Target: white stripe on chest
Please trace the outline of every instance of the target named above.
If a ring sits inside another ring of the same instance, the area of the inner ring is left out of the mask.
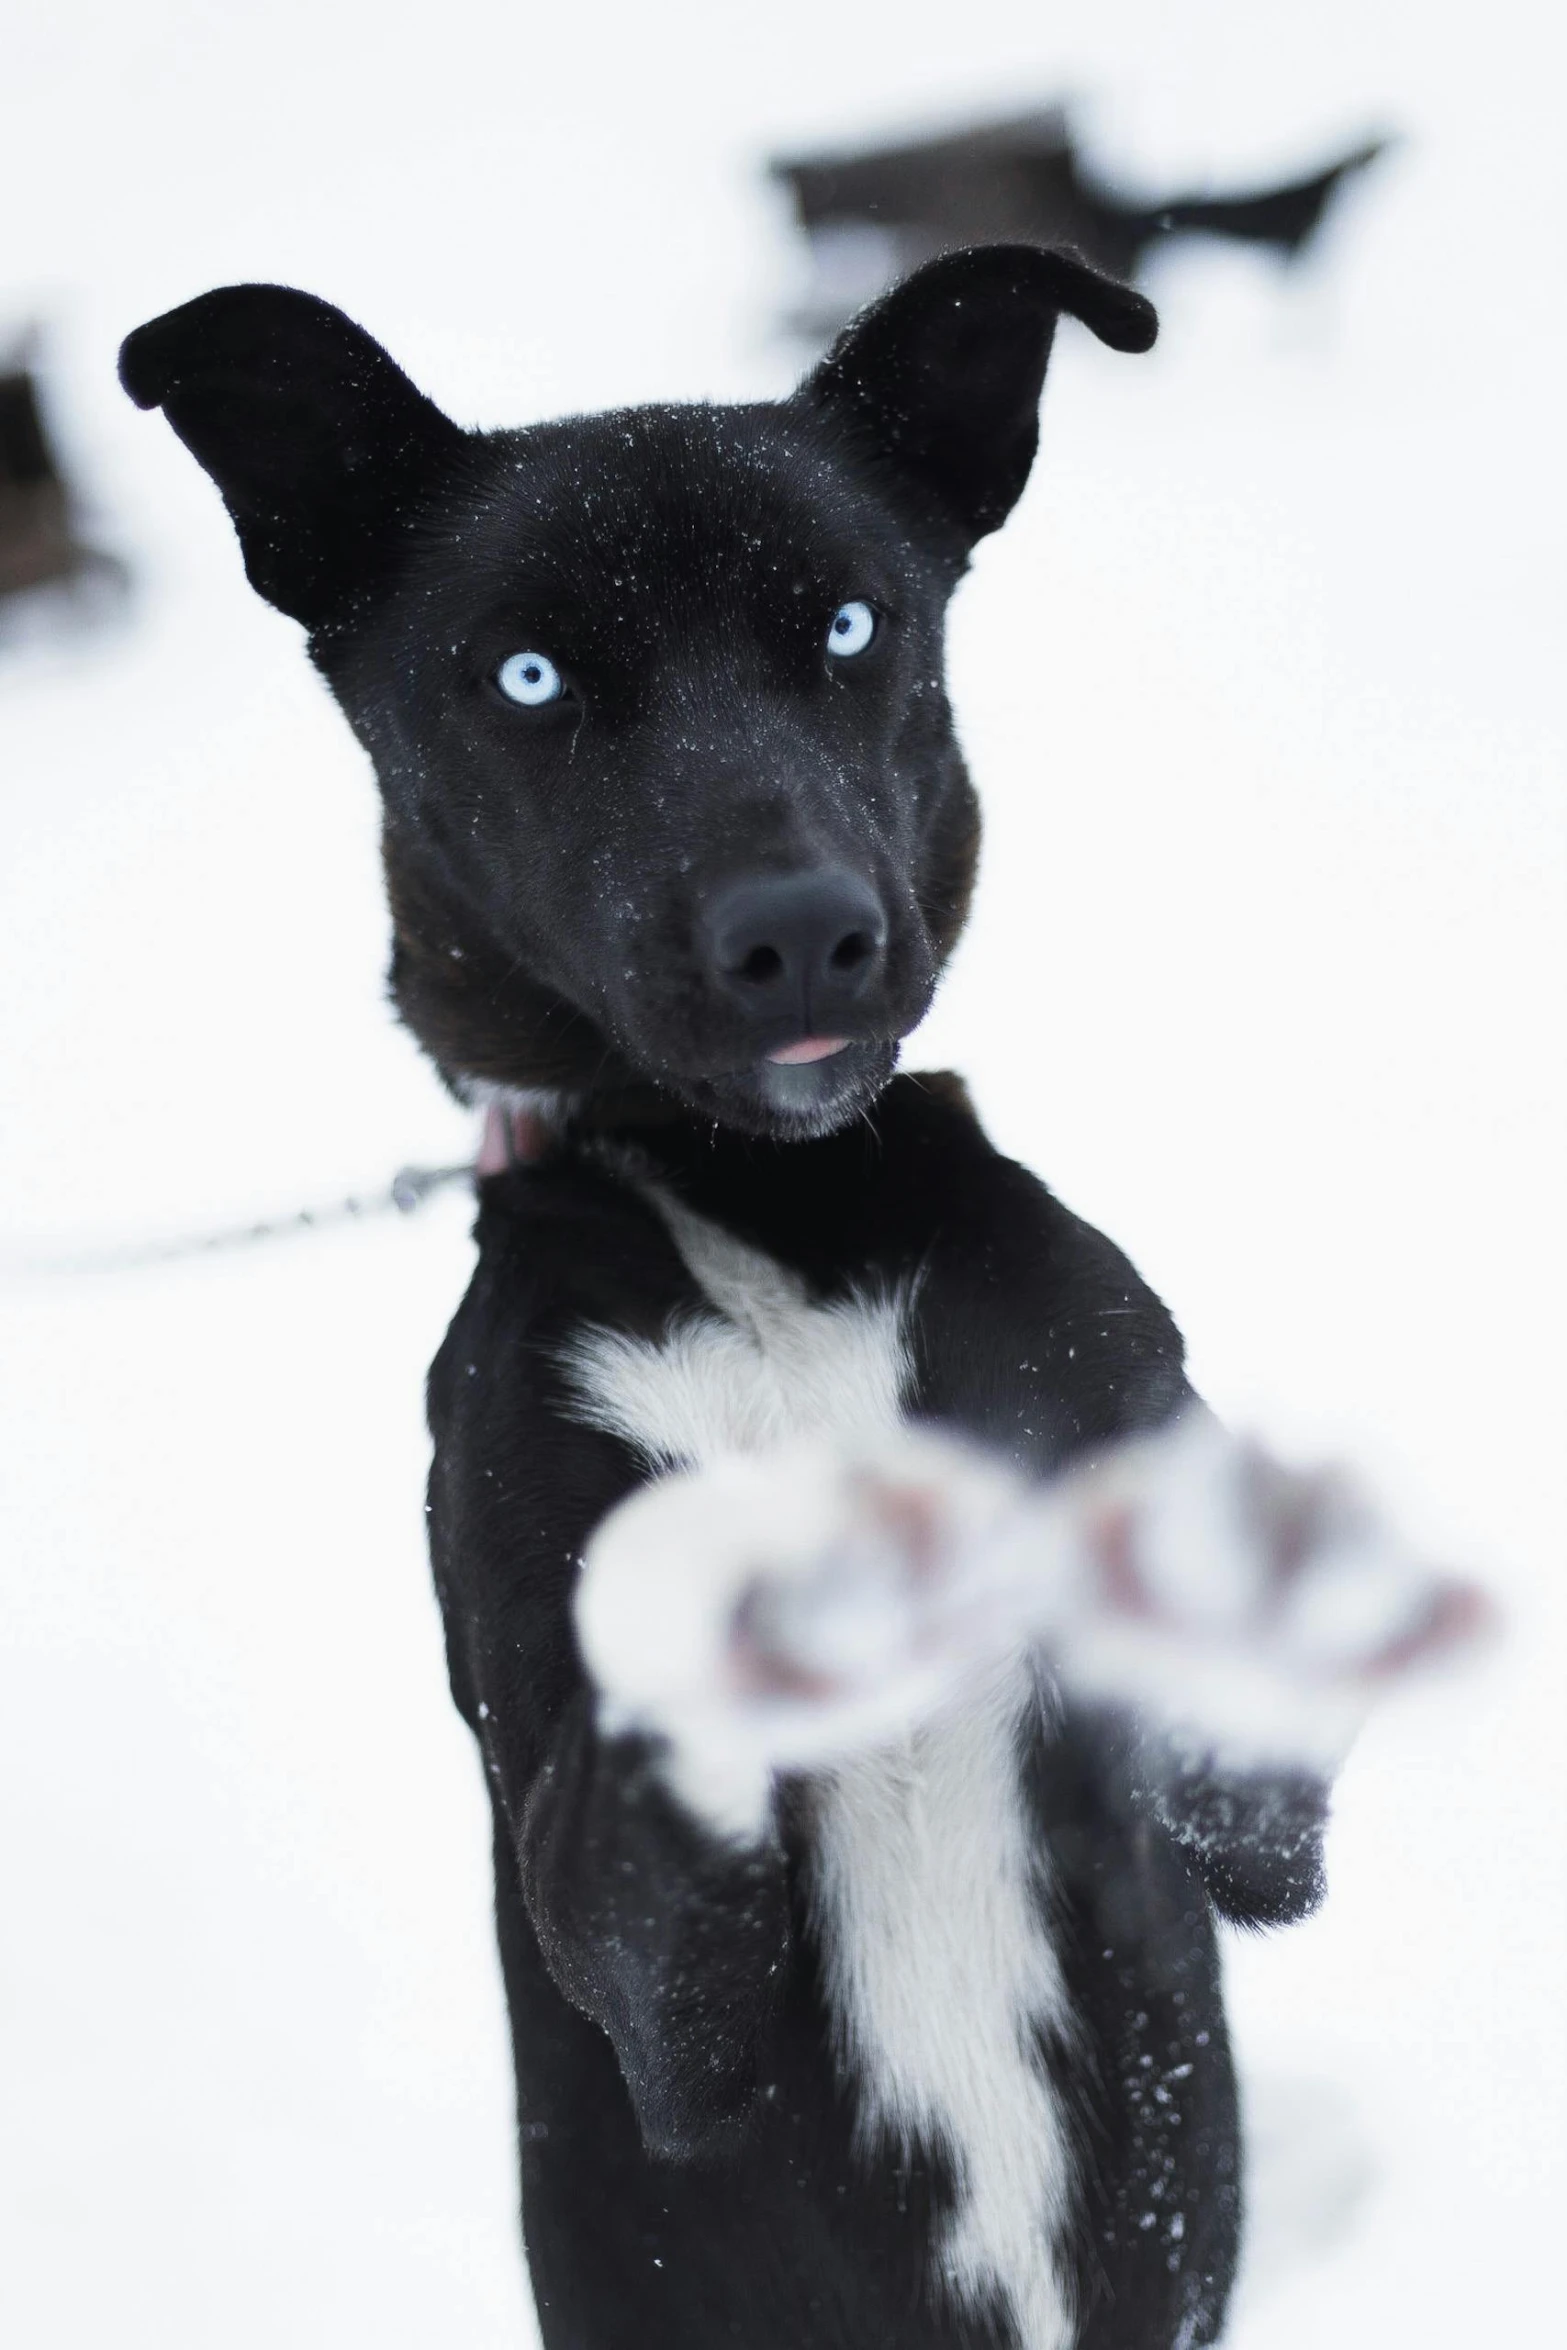
[[[1071,2198],[1065,2123],[1038,2056],[1037,2038],[1070,2030],[1065,1988],[1042,1914],[1039,1856],[1031,1849],[1016,1758],[1034,1688],[1031,1673],[1018,1660],[908,1739],[837,1768],[818,1782],[812,1876],[814,1918],[839,2057],[856,2083],[866,2151],[938,2146],[954,2167],[958,2204],[937,2253],[942,2280],[961,2306],[1001,2292],[1025,2350],[1067,2350],[1075,2332],[1056,2257]],[[678,1319],[657,1344],[601,1329],[582,1332],[569,1353],[582,1416],[622,1436],[654,1469],[695,1471],[726,1454],[761,1451],[803,1436],[875,1437],[898,1423],[911,1376],[907,1294],[815,1303],[788,1269],[659,1194],[654,1198],[710,1308]]]

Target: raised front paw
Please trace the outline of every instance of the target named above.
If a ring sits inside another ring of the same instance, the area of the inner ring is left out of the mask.
[[[1490,1621],[1490,1607],[1478,1589],[1432,1568],[1400,1536],[1341,1469],[1296,1470],[1199,1414],[1164,1435],[1137,1441],[1061,1490],[1077,1518],[1076,1599],[1058,1626],[1054,1644],[1067,1677],[1096,1691],[1129,1700],[1242,1756],[1330,1762],[1340,1754],[1379,1687],[1479,1639]]]
[[[934,1704],[995,1632],[994,1600],[972,1570],[1024,1508],[1019,1482],[973,1449],[924,1432],[905,1432],[847,1454],[814,1444],[662,1478],[630,1498],[603,1523],[590,1547],[577,1607],[580,1638],[610,1723],[658,1729],[686,1754],[729,1755],[737,1772],[806,1767],[898,1730]]]

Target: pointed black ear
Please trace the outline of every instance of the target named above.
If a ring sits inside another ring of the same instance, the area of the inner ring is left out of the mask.
[[[467,436],[414,386],[373,339],[333,306],[294,289],[254,284],[212,291],[138,328],[122,344],[119,373],[126,392],[141,408],[162,407],[177,434],[217,484],[237,530],[249,579],[260,595],[314,630],[338,616],[384,569],[406,516]]]
[[[957,520],[971,542],[1001,525],[1022,492],[1037,448],[1039,402],[1057,320],[1064,311],[1085,323],[1100,340],[1122,351],[1144,351],[1156,340],[1157,316],[1149,301],[1066,252],[1000,244],[951,253],[920,268],[854,320],[796,396],[850,420],[863,442]]]

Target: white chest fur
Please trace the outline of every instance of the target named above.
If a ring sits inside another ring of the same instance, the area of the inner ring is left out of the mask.
[[[1003,2290],[1026,2350],[1063,2350],[1074,2334],[1053,2253],[1068,2215],[1071,2181],[1064,2121],[1037,2049],[1037,2035],[1060,2036],[1070,2022],[1060,1970],[1041,1918],[1039,1885],[1018,1786],[1017,1739],[1034,1692],[1028,1672],[1012,1667],[973,1692],[968,1703],[894,1747],[860,1759],[823,1785],[814,1862],[819,1930],[827,1988],[844,2056],[859,2087],[864,2135],[903,2147],[939,2143],[955,2165],[961,2199],[939,2254],[944,2281],[960,2304]]]
[[[937,2256],[944,2286],[960,2304],[1002,2294],[1025,2350],[1067,2350],[1075,2332],[1056,2257],[1071,2190],[1065,2123],[1037,2053],[1040,2035],[1063,2035],[1070,2026],[1061,1974],[1044,1922],[1039,1857],[1030,1847],[1017,1769],[1017,1746],[1033,1695],[1032,1675],[1011,1663],[911,1737],[837,1767],[819,1781],[811,1892],[839,2058],[855,2082],[867,2154],[938,2146],[953,2166],[959,2201]],[[874,1438],[897,1424],[910,1379],[906,1297],[864,1297],[818,1306],[787,1269],[661,1196],[657,1203],[711,1310],[687,1315],[654,1344],[603,1329],[584,1332],[570,1351],[581,1416],[620,1435],[655,1469],[693,1472],[689,1525],[700,1539],[699,1472],[734,1452],[758,1453],[801,1437]]]

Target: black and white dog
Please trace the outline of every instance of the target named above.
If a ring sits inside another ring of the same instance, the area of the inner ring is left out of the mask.
[[[998,246],[938,260],[885,297],[780,404],[652,407],[494,434],[459,430],[343,314],[297,291],[251,286],[212,292],[131,335],[121,374],[139,404],[160,407],[224,494],[254,587],[295,619],[381,779],[398,1008],[454,1088],[490,1103],[475,1278],[431,1373],[433,1547],[455,1698],[481,1746],[493,1803],[499,1933],[515,2038],[526,2245],[549,2350],[1189,2350],[1218,2336],[1236,2256],[1242,2182],[1215,1921],[1285,1922],[1318,1901],[1328,1778],[1369,1682],[1455,1634],[1463,1599],[1403,1562],[1348,1495],[1227,1442],[1193,1404],[1172,1319],[1116,1248],[990,1147],[955,1080],[893,1075],[966,916],[978,824],[943,685],[943,613],[977,539],[1004,520],[1030,472],[1046,358],[1063,311],[1123,351],[1152,343],[1150,306],[1069,256]]]

